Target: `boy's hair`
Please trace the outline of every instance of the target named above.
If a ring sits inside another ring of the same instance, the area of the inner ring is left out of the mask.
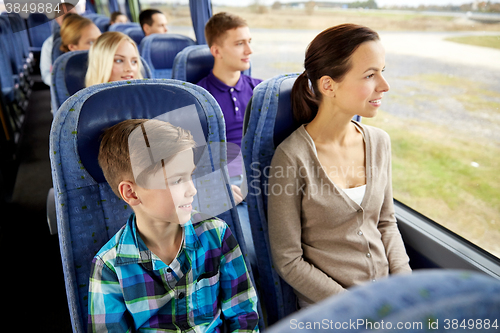
[[[224,38],[227,31],[233,29],[241,27],[248,27],[247,23],[244,19],[237,15],[225,12],[221,12],[212,16],[206,24],[205,29],[205,36],[208,46],[211,47],[214,43],[221,44]]]
[[[116,32],[106,32],[100,35],[99,37],[91,47],[88,54],[88,67],[85,79],[85,86],[88,87],[97,84],[108,82],[111,75],[114,61],[114,57],[120,43],[125,40],[132,44],[137,54],[139,70],[137,79],[143,79],[142,70],[142,64],[136,44],[130,37],[123,33],[114,31]]]
[[[118,16],[124,15],[123,13],[119,11],[117,11],[113,12],[110,16],[110,23],[111,23],[115,22]]]
[[[159,10],[153,9],[148,9],[141,11],[141,13],[139,15],[139,20],[140,26],[144,31],[143,26],[145,24],[152,26],[153,24],[153,20],[152,16],[155,14],[162,14],[164,13]]]
[[[129,119],[121,122],[105,130],[101,141],[98,158],[99,164],[107,181],[115,194],[121,198],[118,188],[120,182],[126,180],[134,182],[143,188],[148,176],[154,173],[162,167],[162,160],[165,165],[178,153],[193,148],[196,144],[190,132],[179,127],[174,126],[167,122],[153,119]],[[161,152],[162,159],[151,163],[151,152]],[[134,174],[130,160],[134,160],[134,168],[143,171],[134,179]],[[131,138],[134,142],[131,147],[129,142]]]
[[[94,23],[89,19],[74,13],[69,13],[65,15],[60,31],[61,41],[60,51],[65,52],[69,52],[68,45],[72,44],[77,45],[81,37],[82,30],[88,26]]]

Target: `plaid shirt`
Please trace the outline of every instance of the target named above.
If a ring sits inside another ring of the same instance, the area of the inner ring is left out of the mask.
[[[194,223],[195,216],[184,225],[184,243],[181,250],[169,267],[147,248],[137,232],[134,213],[127,223],[98,253],[93,260],[90,278],[88,332],[134,332],[143,330],[149,332],[222,332],[222,318],[231,332],[258,332],[257,296],[250,279],[238,244],[226,223],[218,219],[210,219]]]

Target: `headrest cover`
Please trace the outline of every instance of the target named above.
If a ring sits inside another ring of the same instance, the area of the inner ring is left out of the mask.
[[[279,89],[278,106],[275,122],[274,129],[274,142],[275,148],[285,139],[298,128],[301,124],[297,123],[294,118],[292,109],[291,100],[291,92],[296,79],[296,77],[292,77],[283,80]]]
[[[78,123],[78,150],[83,166],[98,183],[106,182],[97,161],[100,139],[104,130],[126,119],[151,119],[170,111],[194,104],[205,138],[208,134],[208,126],[206,117],[197,99],[190,93],[180,87],[160,85],[142,85],[123,85],[100,91],[89,97],[82,106]]]

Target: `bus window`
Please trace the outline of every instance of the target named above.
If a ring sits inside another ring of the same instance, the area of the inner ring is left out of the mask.
[[[214,0],[214,13],[221,11],[234,12],[247,20],[252,33],[252,76],[265,80],[279,74],[303,71],[304,52],[309,42],[322,30],[333,25],[348,22],[366,25],[378,31],[386,50],[386,69],[384,74],[392,89],[385,95],[378,115],[372,119],[362,119],[363,123],[380,127],[390,134],[392,141],[393,189],[395,198],[494,255],[500,258],[500,184],[497,173],[500,167],[500,64],[498,53],[500,29],[500,23],[483,23],[471,20],[464,11],[435,13],[426,12],[338,8],[332,3],[318,1],[314,7],[276,2],[273,6],[223,7],[227,2]],[[484,46],[469,45],[479,43]],[[459,6],[450,9],[460,10]],[[465,11],[471,8],[462,6]]]

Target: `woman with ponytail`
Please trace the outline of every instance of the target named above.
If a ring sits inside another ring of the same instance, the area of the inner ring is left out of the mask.
[[[292,105],[294,116],[302,125],[277,147],[273,160],[270,179],[268,212],[270,244],[275,267],[282,278],[294,288],[301,308],[360,284],[377,280],[392,274],[411,272],[409,261],[395,218],[392,191],[390,138],[383,130],[353,121],[353,116],[374,117],[389,86],[382,73],[385,67],[385,51],[376,32],[367,27],[351,24],[342,24],[321,32],[308,46],[304,63],[305,71],[297,78],[292,91]]]

